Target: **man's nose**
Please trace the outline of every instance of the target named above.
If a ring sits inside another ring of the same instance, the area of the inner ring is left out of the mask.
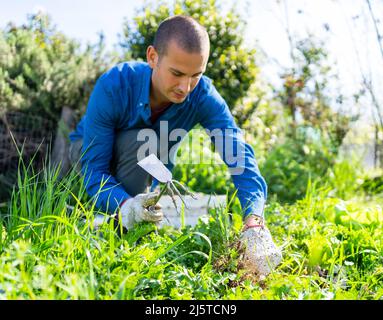
[[[187,77],[186,77],[180,82],[179,89],[179,90],[183,92],[184,94],[188,94],[190,90],[191,84],[191,78]]]

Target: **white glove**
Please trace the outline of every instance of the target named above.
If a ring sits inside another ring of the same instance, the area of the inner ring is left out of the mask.
[[[251,227],[242,232],[240,239],[242,245],[245,245],[245,251],[243,261],[246,267],[258,275],[260,279],[264,279],[282,260],[282,255],[280,250],[273,242],[270,232],[267,227],[264,226],[260,227]]]
[[[152,222],[158,225],[162,221],[163,217],[163,213],[161,209],[161,205],[159,203],[155,203],[159,194],[158,192],[151,192],[149,193],[145,193],[139,194],[134,197],[129,199],[124,202],[120,209],[122,225],[129,230],[133,227],[135,223],[146,221]]]

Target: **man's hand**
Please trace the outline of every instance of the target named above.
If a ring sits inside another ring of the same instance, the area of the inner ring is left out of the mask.
[[[156,203],[159,193],[157,192],[151,192],[149,193],[145,193],[139,194],[134,197],[127,200],[123,203],[120,209],[122,225],[129,230],[137,223],[144,221],[152,222],[158,224],[162,221],[163,217],[163,213],[161,209],[161,205]]]
[[[255,216],[251,216],[246,219],[244,229],[240,238],[241,244],[245,246],[245,251],[243,259],[245,266],[255,273],[261,278],[265,278],[282,260],[282,255],[280,250],[273,242],[270,232],[266,226],[265,228],[262,218]]]

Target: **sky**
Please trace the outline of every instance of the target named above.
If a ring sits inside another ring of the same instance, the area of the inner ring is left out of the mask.
[[[232,0],[218,1],[222,7],[222,13],[227,12],[235,4],[238,11],[247,21],[247,27],[244,35],[246,45],[257,45],[266,56],[262,72],[271,82],[276,84],[279,80],[280,66],[287,67],[292,66],[289,51],[289,44],[286,29],[293,35],[303,38],[310,32],[325,41],[332,67],[339,73],[341,84],[340,89],[346,96],[351,96],[359,90],[361,79],[361,71],[370,76],[373,81],[374,88],[381,88],[383,84],[383,56],[379,49],[373,24],[369,14],[366,0]],[[0,29],[10,21],[20,24],[26,22],[27,14],[42,10],[49,14],[57,28],[68,36],[78,39],[84,43],[88,42],[95,43],[98,39],[98,34],[101,30],[105,36],[107,48],[112,48],[118,41],[117,34],[121,33],[124,18],[133,19],[137,8],[143,7],[144,1],[120,0],[15,0],[0,0]],[[382,20],[379,24],[380,32],[383,35],[383,0],[370,0],[375,15]],[[383,90],[377,90],[379,103],[383,104]],[[368,103],[367,99],[365,109]]]

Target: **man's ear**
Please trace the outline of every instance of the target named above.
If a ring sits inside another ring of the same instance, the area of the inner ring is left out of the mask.
[[[152,69],[157,66],[158,60],[158,54],[155,48],[151,45],[149,46],[148,47],[146,53],[147,57],[147,61],[150,66]]]

